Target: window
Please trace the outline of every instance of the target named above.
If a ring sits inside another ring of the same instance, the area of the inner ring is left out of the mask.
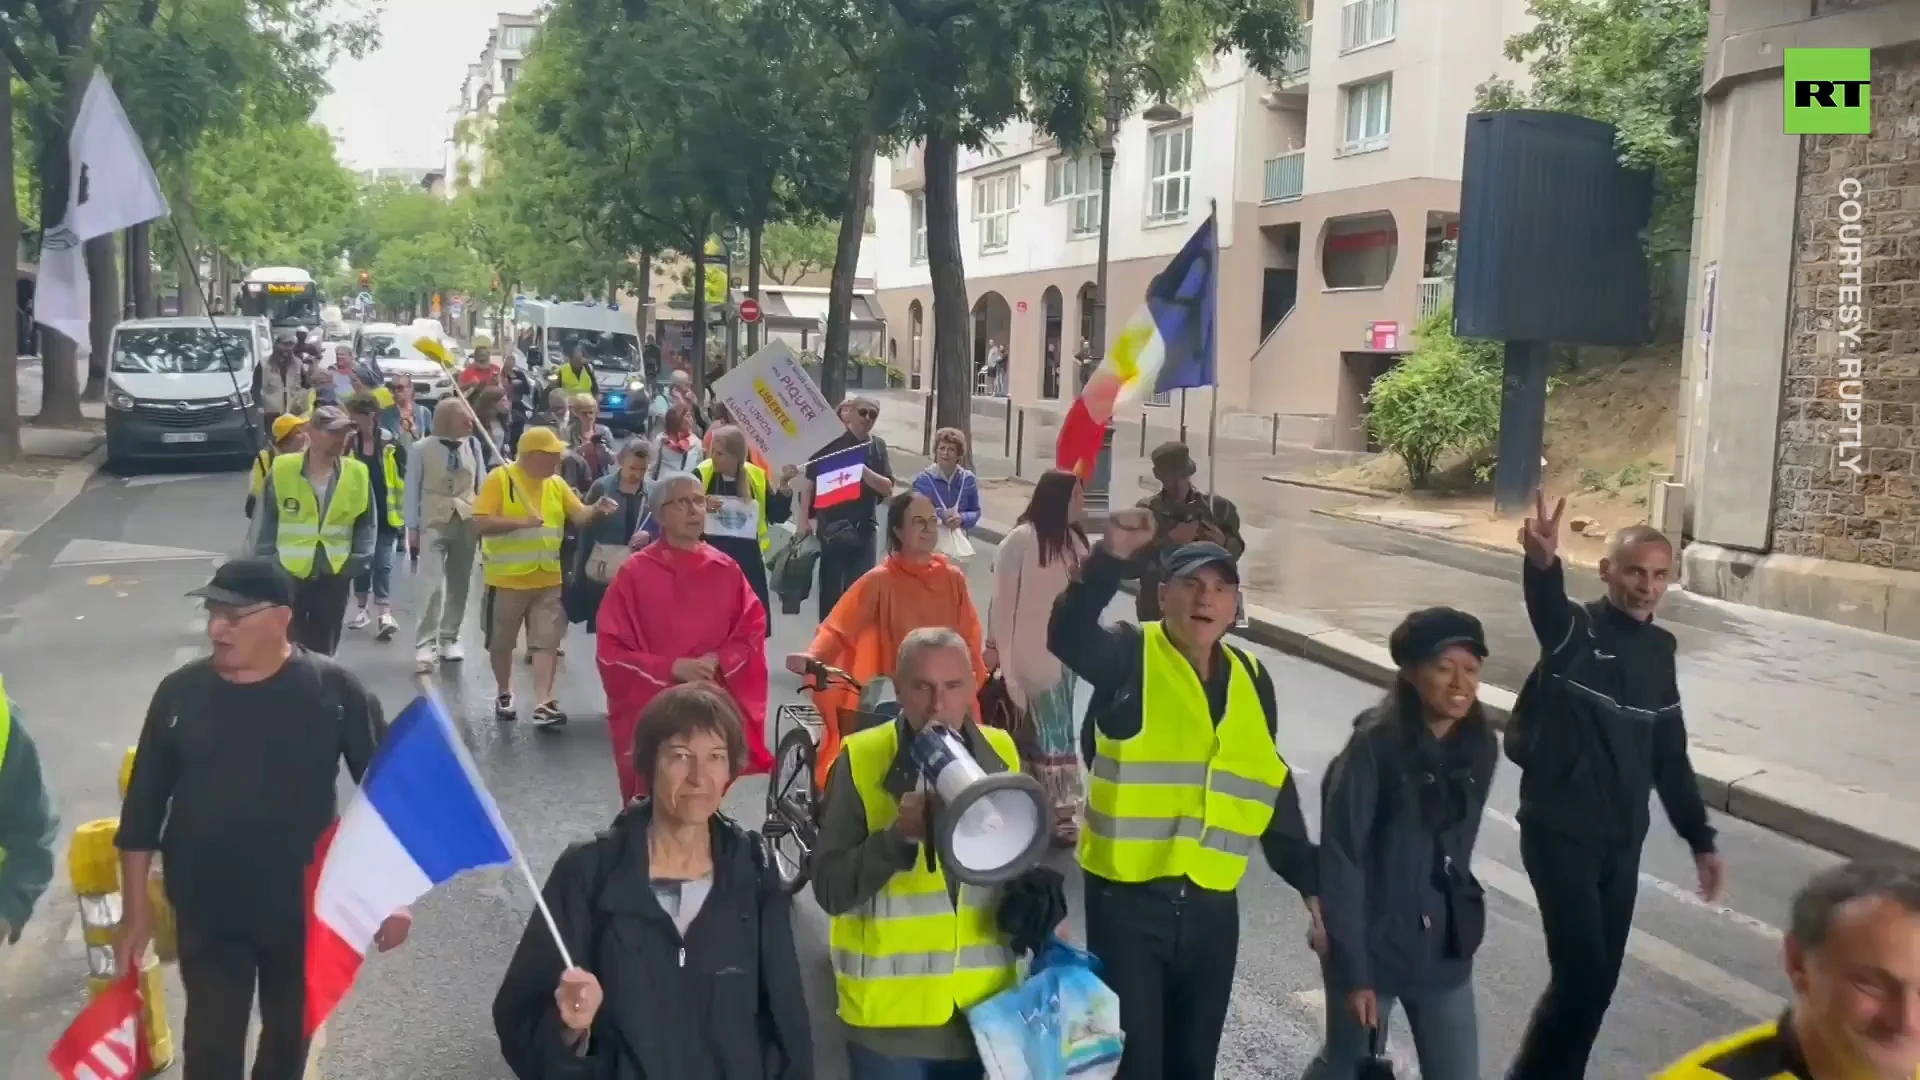
[[[979,250],[983,254],[1005,251],[1010,244],[1011,216],[1018,207],[1020,189],[1018,169],[1010,169],[988,176],[976,178],[973,183],[973,217],[979,234]]]
[[[1356,153],[1381,149],[1387,145],[1391,129],[1391,78],[1382,78],[1349,86],[1343,89],[1345,116],[1344,138],[1341,149],[1343,153]]]
[[[1342,8],[1342,52],[1351,51],[1388,41],[1394,37],[1396,26],[1397,0],[1350,0]]]
[[[530,44],[535,28],[528,26],[515,26],[504,28],[500,43],[501,47],[507,50],[524,52]]]
[[[914,194],[910,201],[910,228],[911,232],[910,251],[910,262],[917,264],[927,262],[927,235],[926,204],[924,194]]]
[[[1156,131],[1152,134],[1150,150],[1151,178],[1148,212],[1149,223],[1176,220],[1186,216],[1191,200],[1192,134],[1191,124]]]
[[[1047,201],[1051,203],[1067,203],[1069,237],[1076,238],[1098,235],[1100,228],[1101,204],[1100,182],[1101,170],[1099,157],[1088,156],[1079,158],[1057,157],[1048,162]]]
[[[519,61],[506,61],[501,64],[503,91],[510,92],[517,78],[520,67]]]

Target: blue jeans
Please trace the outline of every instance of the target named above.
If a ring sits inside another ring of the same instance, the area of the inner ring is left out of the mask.
[[[1478,1035],[1471,979],[1456,988],[1400,1002],[1413,1038],[1422,1080],[1479,1080]],[[1344,996],[1335,997],[1330,990],[1326,1006],[1326,1034],[1323,1046],[1304,1074],[1303,1080],[1350,1080],[1371,1050],[1371,1030],[1360,1025],[1347,1006]],[[1396,999],[1380,995],[1376,1006],[1383,1029],[1389,1027]]]
[[[978,1061],[937,1060],[888,1057],[849,1042],[847,1047],[851,1080],[981,1080],[984,1076],[984,1066]]]
[[[354,578],[353,591],[357,602],[364,605],[370,593],[375,602],[385,605],[390,601],[393,564],[399,535],[382,532],[377,535],[371,560],[367,568]]]

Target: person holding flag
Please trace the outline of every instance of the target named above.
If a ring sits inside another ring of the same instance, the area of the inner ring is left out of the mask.
[[[124,908],[114,947],[116,973],[136,972],[154,933],[155,917],[147,886],[155,852],[164,852],[166,892],[177,922],[180,977],[188,1000],[182,1048],[186,1080],[237,1080],[245,1074],[247,1036],[258,985],[260,1028],[253,1080],[300,1080],[307,1055],[307,870],[336,814],[336,782],[342,760],[356,783],[366,776],[387,728],[380,703],[350,670],[289,641],[296,583],[272,557],[242,557],[223,563],[207,584],[189,594],[204,600],[211,655],[170,673],[156,689],[139,737],[117,832]],[[385,907],[370,936],[383,950],[398,946],[409,933],[408,896]]]
[[[838,412],[847,432],[826,445],[806,466],[807,488],[796,502],[794,518],[797,535],[803,536],[817,529],[821,547],[819,563],[819,617],[824,622],[852,583],[875,566],[876,510],[881,500],[893,493],[894,485],[886,443],[872,432],[880,411],[877,401],[854,395],[841,403]]]
[[[1151,395],[1202,387],[1217,387],[1217,212],[1211,213],[1169,263],[1149,284],[1145,303],[1121,331],[1084,384],[1079,395],[1063,419],[1056,445],[1057,467],[1075,473],[1085,483],[1090,482],[1105,433],[1119,409],[1137,404]]]

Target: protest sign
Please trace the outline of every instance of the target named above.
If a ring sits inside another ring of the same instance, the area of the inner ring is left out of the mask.
[[[761,453],[776,473],[785,465],[804,466],[821,448],[845,432],[844,424],[804,369],[799,358],[788,344],[776,339],[715,382],[711,391]]]

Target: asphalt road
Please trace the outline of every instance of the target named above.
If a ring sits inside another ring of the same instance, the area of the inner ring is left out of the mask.
[[[200,652],[201,620],[184,594],[240,539],[241,475],[100,478],[0,570],[0,664],[43,753],[68,826],[115,813],[114,774],[159,677]],[[1642,1077],[1694,1045],[1774,1013],[1783,993],[1778,934],[1792,889],[1834,857],[1735,820],[1716,817],[1733,876],[1729,906],[1709,909],[1690,897],[1691,861],[1672,833],[1658,826],[1646,849],[1637,934],[1589,1076],[1609,1080]],[[528,890],[513,872],[490,872],[456,882],[419,905],[413,938],[402,950],[369,963],[357,989],[330,1024],[313,1075],[359,1080],[485,1080],[509,1075],[498,1057],[489,1016],[491,993],[532,908]],[[569,842],[585,837],[612,817],[617,800],[588,637],[573,633],[560,693],[575,722],[557,738],[490,719],[491,679],[474,660],[443,683],[488,782],[538,875]],[[1243,946],[1220,1077],[1298,1076],[1317,1045],[1323,1006],[1298,899],[1263,865],[1252,869],[1242,890]],[[1496,1076],[1512,1053],[1546,975],[1537,916],[1520,863],[1513,820],[1518,773],[1505,767],[1498,778],[1476,868],[1490,892],[1490,926],[1476,974],[1485,1072]],[[0,952],[0,1076],[40,1078],[46,1048],[81,1002],[83,966],[72,896],[57,885],[20,947]],[[1280,686],[1282,749],[1303,779],[1311,818],[1321,772],[1376,689],[1297,660],[1255,649]],[[824,947],[826,919],[808,897],[800,898],[797,921],[820,1047],[822,1078],[845,1076]],[[410,648],[352,634],[341,655],[396,710],[411,696]],[[773,701],[791,700],[795,681],[778,669],[778,656],[802,646],[814,627],[809,618],[775,616]],[[738,784],[729,804],[747,822],[758,821],[763,781]],[[970,572],[983,599],[991,550],[983,547]],[[396,585],[405,615],[412,581],[402,572]],[[177,1026],[183,1004],[176,992],[170,1008]]]

